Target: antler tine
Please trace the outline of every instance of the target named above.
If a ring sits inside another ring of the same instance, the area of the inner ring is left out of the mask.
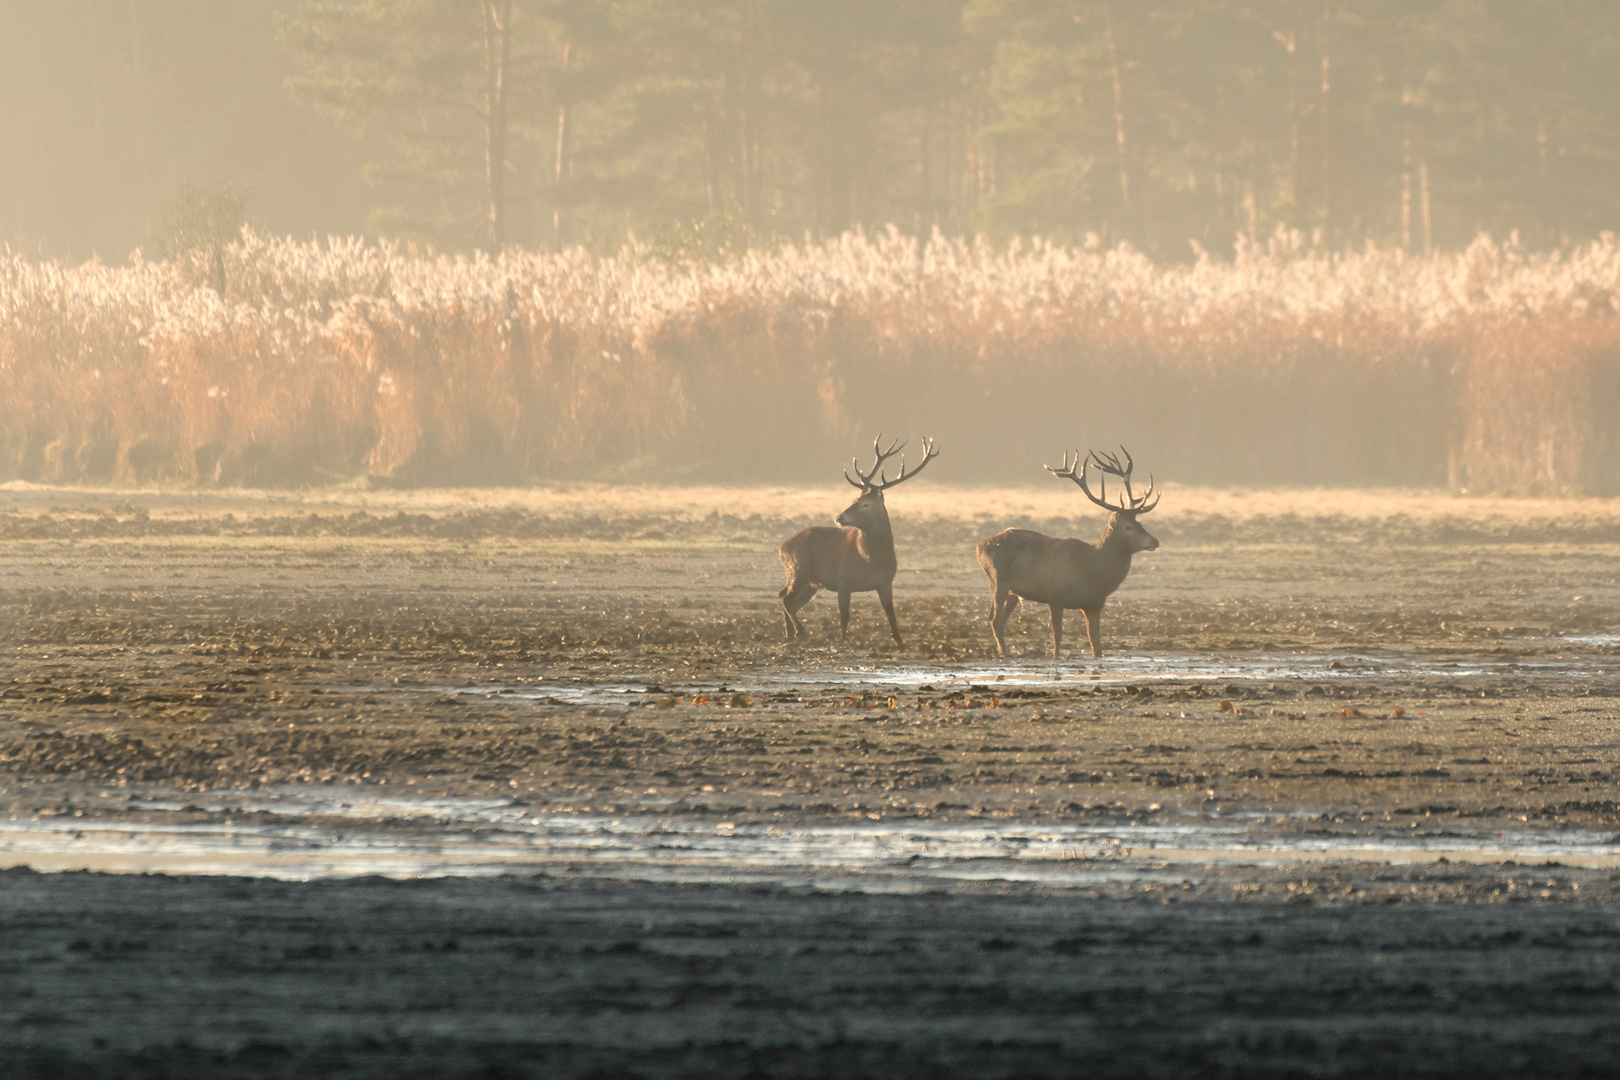
[[[1084,458],[1077,449],[1073,452],[1074,462],[1070,464],[1070,453],[1065,451],[1061,470],[1048,465],[1043,466],[1055,476],[1072,479],[1093,503],[1111,512],[1142,513],[1152,510],[1157,504],[1152,474],[1141,498],[1134,496],[1131,484],[1131,474],[1135,463],[1122,445],[1119,449],[1125,458],[1123,466],[1118,456],[1107,452],[1088,451]],[[1109,474],[1119,478],[1125,486],[1125,501],[1120,504],[1111,503],[1107,499],[1106,485]],[[1101,496],[1093,492],[1089,485],[1088,469],[1095,464],[1100,474]]]
[[[1078,485],[1090,501],[1103,508],[1112,511],[1122,509],[1106,502],[1106,478],[1107,468],[1099,459],[1097,463],[1100,471],[1104,473],[1103,482],[1103,497],[1100,497],[1089,488],[1087,470],[1093,462],[1094,454],[1083,455],[1076,449],[1073,453],[1073,463],[1070,462],[1070,452],[1065,451],[1061,470],[1046,464],[1044,467],[1055,476],[1069,479]]]
[[[924,457],[916,469],[907,471],[903,454],[901,460],[901,473],[893,480],[887,480],[886,473],[880,474],[880,483],[876,486],[878,490],[884,490],[897,485],[917,475],[938,453],[931,437],[924,437],[923,441]],[[885,456],[891,455],[898,450],[902,451],[907,443],[898,441]]]
[[[875,459],[872,467],[864,472],[860,469],[858,459],[852,459],[852,465],[857,479],[851,478],[847,469],[844,473],[845,479],[853,486],[863,490],[873,489],[880,490],[898,483],[907,477],[904,468],[904,459],[902,455],[902,475],[892,482],[888,480],[883,466],[886,461],[904,450],[909,440],[895,439],[886,450],[881,447],[882,436],[880,432],[874,440],[873,449]],[[932,457],[932,440],[926,440],[925,448]],[[873,476],[878,477],[878,481],[874,484]]]
[[[1072,466],[1069,460],[1071,452],[1064,450],[1062,469],[1046,465],[1042,466],[1055,476],[1078,481],[1075,470],[1081,465],[1081,457],[1078,450],[1074,451],[1075,462]]]
[[[1148,485],[1142,497],[1137,502],[1136,509],[1138,514],[1149,512],[1157,506],[1158,502],[1156,495],[1152,473],[1150,473]],[[1154,499],[1150,504],[1149,498]]]
[[[1127,505],[1134,507],[1140,506],[1140,502],[1134,495],[1132,487],[1132,474],[1134,467],[1134,461],[1126,448],[1121,443],[1120,450],[1125,459],[1125,463],[1122,478],[1125,488]]]
[[[1126,449],[1122,444],[1120,450],[1125,459],[1125,464],[1123,476],[1128,504],[1138,514],[1151,511],[1157,504],[1153,475],[1150,471],[1148,484],[1142,496],[1136,497],[1132,489],[1131,476],[1135,463]]]
[[[1096,505],[1111,512],[1116,512],[1122,508],[1107,501],[1106,494],[1106,477],[1108,470],[1103,467],[1099,460],[1098,464],[1101,475],[1101,496],[1092,492],[1087,481],[1087,468],[1092,462],[1089,455],[1081,467],[1077,482],[1088,498]]]
[[[1083,455],[1076,449],[1073,453],[1073,463],[1070,462],[1070,452],[1065,451],[1061,470],[1048,465],[1043,466],[1055,476],[1069,479],[1078,485],[1091,502],[1114,513],[1125,508],[1109,503],[1106,499],[1106,475],[1115,470],[1093,451]],[[1088,471],[1091,464],[1096,464],[1102,474],[1102,497],[1092,491],[1089,485]]]
[[[876,458],[872,472],[878,472],[883,463],[897,453],[902,452],[909,441],[897,439],[891,443],[887,451],[879,450],[881,435],[874,441],[874,451]]]
[[[876,473],[882,458],[879,448],[881,437],[881,431],[874,441],[873,449],[876,459],[873,468],[863,472],[859,466],[858,458],[852,457],[852,465],[859,482],[849,481],[855,486],[865,489],[871,486],[871,477]],[[849,479],[846,472],[846,480]]]
[[[1110,452],[1089,451],[1089,457],[1101,471],[1118,477],[1128,483],[1135,463],[1122,445],[1121,450],[1126,460],[1124,465],[1121,464],[1118,456]]]
[[[903,450],[905,443],[898,439],[892,442],[888,450],[884,451],[880,449],[881,433],[874,441],[873,447],[875,458],[873,469],[868,473],[868,477],[875,473],[879,478],[879,483],[875,486],[880,490],[887,485],[886,470],[883,466],[887,459],[891,457],[897,452]],[[904,460],[902,455],[902,470]]]
[[[1141,497],[1135,495],[1132,480],[1134,461],[1126,448],[1121,446],[1119,456],[1109,452],[1091,451],[1090,460],[1105,474],[1119,477],[1125,488],[1125,503],[1113,509],[1128,510],[1140,513],[1152,508],[1147,502],[1154,493],[1152,477],[1150,473],[1149,486]],[[1104,479],[1104,494],[1106,497],[1106,475]],[[1120,456],[1124,457],[1124,464],[1120,463]]]

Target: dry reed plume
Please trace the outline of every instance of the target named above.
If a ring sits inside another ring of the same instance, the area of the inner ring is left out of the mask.
[[[218,269],[193,261],[72,266],[0,257],[0,477],[58,482],[286,485],[360,477],[405,484],[522,483],[572,476],[821,479],[874,431],[938,434],[955,479],[1032,480],[1065,446],[1125,442],[1161,475],[1200,483],[1441,485],[1516,493],[1613,492],[1620,484],[1620,450],[1608,419],[1620,398],[1620,243],[1607,236],[1567,255],[1531,255],[1483,237],[1463,252],[1416,259],[1391,250],[1327,256],[1302,252],[1287,235],[1226,262],[1162,267],[1127,249],[1107,251],[849,234],[818,244],[744,253],[717,265],[668,266],[633,248],[616,255],[508,253],[497,258],[426,257],[356,240],[297,242],[244,232]]]

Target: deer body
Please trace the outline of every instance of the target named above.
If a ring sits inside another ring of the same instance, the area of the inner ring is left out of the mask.
[[[807,528],[782,543],[778,552],[788,579],[779,594],[789,641],[806,633],[797,613],[822,588],[838,595],[841,632],[847,635],[852,593],[877,591],[896,644],[903,644],[893,604],[892,585],[897,569],[893,532],[882,492],[919,472],[935,454],[931,441],[924,441],[925,457],[918,469],[906,473],[903,460],[900,476],[892,482],[881,476],[876,484],[871,479],[886,458],[898,452],[904,444],[892,445],[886,453],[873,444],[878,458],[871,471],[863,475],[856,465],[859,482],[846,476],[851,484],[861,489],[861,495],[835,519],[840,528],[820,526]]]
[[[1128,575],[1134,553],[1158,549],[1160,542],[1143,528],[1136,518],[1158,504],[1148,502],[1152,484],[1140,500],[1129,494],[1129,463],[1122,469],[1111,456],[1101,459],[1094,455],[1075,463],[1083,469],[1096,459],[1106,472],[1126,479],[1126,504],[1117,507],[1091,494],[1082,472],[1078,475],[1069,467],[1051,472],[1075,480],[1093,501],[1112,511],[1100,539],[1094,544],[1071,538],[1054,538],[1026,529],[1008,529],[980,542],[976,548],[977,557],[993,591],[993,608],[990,622],[999,655],[1005,656],[1004,634],[1007,621],[1022,600],[1046,604],[1051,611],[1054,660],[1061,652],[1064,610],[1077,608],[1084,614],[1093,657],[1102,657],[1100,623],[1103,606]]]

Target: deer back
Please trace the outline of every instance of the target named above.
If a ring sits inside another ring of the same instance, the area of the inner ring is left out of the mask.
[[[1101,605],[1122,583],[1129,571],[1132,551],[1122,544],[1109,544],[1107,530],[1102,541],[1095,544],[1072,538],[1056,538],[1029,530],[1008,529],[980,544],[980,560],[987,575],[998,584],[1026,600],[1069,608],[1090,609]]]
[[[816,526],[805,529],[781,544],[780,555],[795,579],[835,591],[866,591],[890,584],[896,573],[897,565],[891,537],[885,537],[854,527],[841,528]]]

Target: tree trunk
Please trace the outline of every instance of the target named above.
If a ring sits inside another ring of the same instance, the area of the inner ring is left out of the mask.
[[[1400,216],[1401,248],[1403,252],[1410,252],[1412,243],[1413,149],[1411,114],[1413,95],[1411,89],[1403,89],[1402,108],[1402,174]]]
[[[818,225],[823,235],[835,235],[850,226],[852,214],[853,178],[850,167],[852,155],[850,117],[846,108],[842,88],[824,80],[820,86],[820,118],[821,200]]]
[[[1334,168],[1332,129],[1331,92],[1331,65],[1329,49],[1329,33],[1333,12],[1331,5],[1324,5],[1324,9],[1320,40],[1321,56],[1321,74],[1320,95],[1321,129],[1323,233],[1325,241],[1330,247],[1334,242],[1333,172]]]
[[[759,226],[760,200],[756,110],[759,97],[759,41],[757,0],[744,0],[744,51],[740,84],[740,181],[742,208],[746,224],[752,229]]]
[[[569,105],[565,91],[564,100],[559,104],[555,152],[553,211],[553,246],[559,250],[563,247],[562,186],[569,173],[568,149],[571,134]],[[572,49],[571,43],[564,43],[561,57],[561,68],[565,75],[569,71]]]
[[[1107,45],[1112,81],[1122,219],[1132,234],[1130,238],[1135,243],[1141,244],[1140,232],[1134,211],[1130,163],[1123,102],[1123,84],[1121,64],[1119,60],[1112,3],[1106,6]]]
[[[1429,172],[1426,160],[1422,160],[1419,165],[1419,177],[1421,212],[1421,218],[1424,237],[1424,252],[1426,256],[1432,254],[1433,250],[1432,226],[1430,206],[1430,193]]]
[[[1301,120],[1298,97],[1297,40],[1294,32],[1290,31],[1285,35],[1279,35],[1278,39],[1287,51],[1287,71],[1290,125],[1290,226],[1299,227],[1303,203],[1302,194]]]
[[[931,192],[933,144],[934,109],[931,105],[924,109],[921,145],[921,199],[917,217],[917,234],[922,237],[925,224],[930,227],[936,224],[932,209]]]
[[[1535,123],[1538,161],[1538,175],[1544,180],[1549,174],[1549,162],[1550,148],[1549,123],[1547,115],[1539,105],[1533,109]]]
[[[505,176],[507,164],[508,103],[506,78],[510,57],[512,0],[482,0],[486,60],[485,142],[488,224],[492,249],[498,252],[505,246],[506,209]]]
[[[702,142],[704,150],[704,169],[708,216],[712,219],[717,213],[721,204],[721,195],[719,187],[715,124],[712,114],[705,111],[702,122]]]

